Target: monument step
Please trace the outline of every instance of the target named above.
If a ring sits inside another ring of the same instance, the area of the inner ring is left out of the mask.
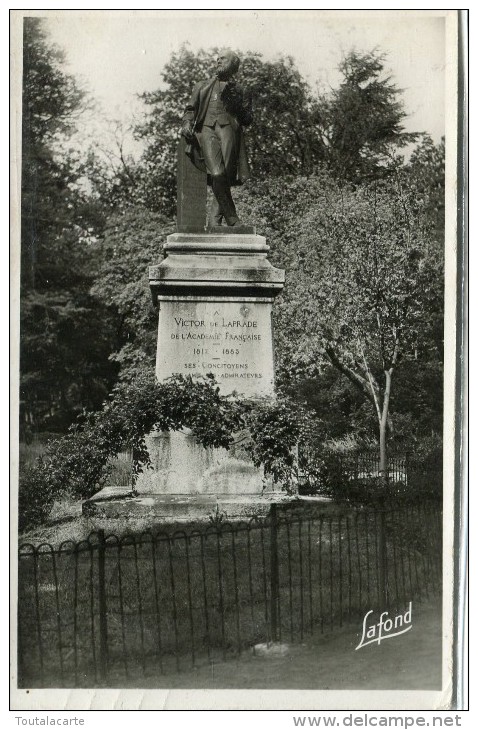
[[[198,253],[213,255],[227,255],[228,253],[255,254],[259,253],[266,254],[271,250],[264,236],[257,235],[254,228],[249,232],[242,232],[235,228],[229,229],[225,227],[220,227],[216,229],[199,232],[179,232],[168,235],[167,241],[163,246],[164,255]]]
[[[212,226],[207,228],[206,232],[223,234],[227,235],[256,234],[256,225],[247,225],[245,224],[240,226]]]
[[[165,521],[178,522],[205,521],[220,516],[230,520],[249,519],[254,516],[268,515],[271,503],[297,501],[297,496],[292,497],[282,492],[271,492],[260,495],[243,494],[231,495],[158,494],[144,494],[132,496],[131,490],[127,491],[123,488],[117,488],[117,497],[113,497],[115,487],[104,489],[83,504],[83,514],[88,517],[103,518],[118,518],[149,517]]]
[[[177,225],[177,233],[186,233],[205,234],[209,233],[229,235],[256,235],[256,226],[252,225],[230,226],[213,226],[202,229],[192,225]]]

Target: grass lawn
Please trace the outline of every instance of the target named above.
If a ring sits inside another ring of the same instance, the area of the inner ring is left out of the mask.
[[[271,640],[271,588],[270,531],[267,522],[250,525],[169,528],[157,534],[110,536],[107,540],[101,569],[97,537],[88,542],[65,544],[60,551],[47,547],[22,549],[19,571],[20,649],[23,686],[91,686],[116,677],[147,677],[173,673],[238,657],[256,643]],[[280,640],[295,644],[361,619],[366,609],[383,606],[378,588],[379,563],[376,517],[365,512],[350,513],[283,520],[278,527],[278,627]],[[439,544],[434,542],[432,516],[410,510],[405,514],[390,516],[387,531],[387,590],[392,606],[405,607],[411,599],[425,598],[440,587]],[[107,644],[108,679],[101,679],[102,635]],[[104,604],[100,604],[100,583],[104,589]]]
[[[231,668],[239,660],[241,668],[259,660],[249,654],[251,645],[271,640],[271,562],[270,529],[267,521],[246,525],[149,525],[146,518],[106,521],[81,516],[81,503],[65,500],[55,505],[48,524],[21,535],[20,543],[32,543],[22,549],[19,564],[19,671],[21,686],[114,686],[149,686],[163,674],[167,686],[193,686],[171,679],[179,673],[205,681],[212,667],[229,667],[215,671],[216,682],[232,682]],[[334,508],[326,514],[301,510],[301,517],[283,516],[278,528],[277,638],[292,645],[286,662],[306,660],[310,648],[310,661],[331,631],[350,637],[350,627],[360,624],[365,611],[384,606],[379,587],[380,563],[378,514],[366,511]],[[398,608],[440,592],[441,520],[439,508],[414,507],[388,513],[386,520],[386,590],[391,605]],[[130,457],[124,454],[115,461],[109,483],[129,485]],[[23,464],[31,463],[42,453],[43,445],[36,442],[20,450]],[[109,533],[101,562],[97,533],[88,539],[89,534],[103,528]],[[235,686],[246,686],[238,673]],[[292,687],[290,675],[285,685]],[[263,666],[272,666],[276,658]]]

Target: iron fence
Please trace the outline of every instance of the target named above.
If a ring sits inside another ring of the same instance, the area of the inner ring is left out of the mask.
[[[324,510],[306,506],[286,510],[273,504],[269,516],[239,523],[217,522],[204,527],[124,536],[106,535],[101,531],[91,534],[85,542],[66,542],[59,546],[23,544],[19,549],[18,654],[19,687],[113,686],[127,677],[148,676],[188,669],[208,661],[235,656],[259,642],[304,640],[308,633],[333,629],[375,607],[404,607],[409,601],[441,590],[441,511],[439,505],[431,503],[385,510]]]
[[[380,470],[380,454],[375,451],[366,451],[341,453],[337,452],[326,452],[319,457],[316,451],[308,449],[304,444],[299,447],[299,485],[303,493],[314,494],[326,493],[334,483],[341,489],[348,484],[363,484],[370,480],[383,476]],[[437,495],[441,492],[443,478],[441,457],[437,451],[437,459],[429,458],[425,461],[410,453],[388,454],[386,476],[388,486],[407,487],[418,493],[422,491],[423,487],[433,488]]]

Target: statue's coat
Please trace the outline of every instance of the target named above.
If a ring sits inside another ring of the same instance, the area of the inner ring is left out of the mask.
[[[207,111],[212,90],[216,78],[212,78],[198,83],[193,88],[190,100],[186,108],[183,120],[192,122],[195,135],[193,143],[187,146],[186,153],[197,168],[205,173],[206,169],[197,134],[201,130]],[[230,122],[237,135],[237,142],[238,156],[235,167],[233,178],[230,182],[231,185],[240,185],[251,176],[247,158],[244,132],[240,123],[235,115],[228,112]],[[235,89],[242,97],[242,89],[235,84]]]

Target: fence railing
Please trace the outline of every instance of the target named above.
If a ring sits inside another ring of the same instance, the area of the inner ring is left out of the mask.
[[[153,675],[188,669],[204,662],[235,656],[257,643],[275,641],[303,641],[307,634],[333,629],[352,619],[359,621],[367,609],[406,606],[410,600],[441,590],[441,513],[438,504],[429,503],[392,510],[319,510],[308,507],[284,510],[274,504],[268,517],[240,523],[216,523],[205,527],[118,537],[96,531],[85,542],[66,542],[54,549],[51,545],[22,545],[19,552],[18,661],[19,686],[113,686],[124,677]]]
[[[368,451],[339,453],[324,452],[319,459],[315,451],[309,451],[305,445],[300,445],[299,450],[299,481],[304,487],[306,492],[319,493],[327,490],[330,485],[331,476],[337,481],[363,483],[370,479],[374,479],[383,476],[380,470],[380,454],[375,451]],[[403,485],[419,492],[424,485],[436,485],[436,492],[440,493],[443,477],[441,459],[437,453],[437,460],[429,460],[425,463],[409,453],[395,454],[388,454],[386,476],[389,485]]]

